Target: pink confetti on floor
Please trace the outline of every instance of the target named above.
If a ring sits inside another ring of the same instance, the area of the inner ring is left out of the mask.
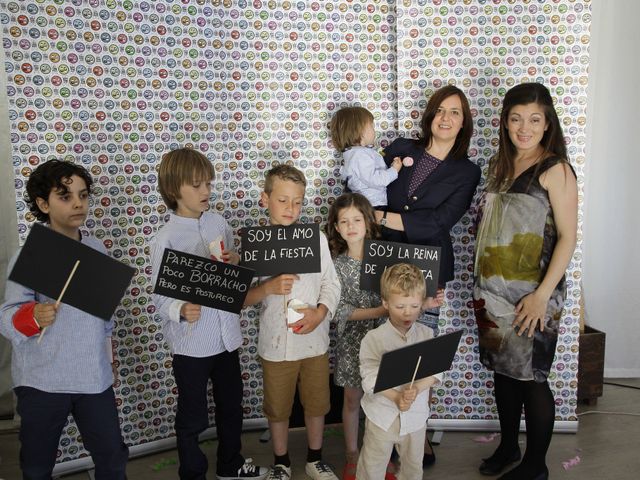
[[[564,470],[568,470],[574,467],[580,463],[582,458],[578,455],[575,456],[567,461],[563,461],[562,464]]]
[[[494,441],[500,434],[496,432],[486,435],[480,436],[473,438],[474,441],[478,443],[490,443]]]

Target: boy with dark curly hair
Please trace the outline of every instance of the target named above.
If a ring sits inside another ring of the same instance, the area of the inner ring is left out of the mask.
[[[56,459],[60,435],[70,413],[74,416],[84,444],[94,462],[96,479],[125,479],[128,450],[122,439],[113,388],[114,378],[111,339],[113,321],[107,322],[64,303],[55,304],[55,300],[9,280],[6,285],[5,301],[0,308],[0,333],[12,342],[12,374],[18,413],[21,417],[20,438],[20,465],[25,479],[51,478]],[[90,190],[93,182],[88,172],[82,167],[66,161],[50,160],[34,169],[27,183],[27,201],[34,216],[53,230],[106,254],[104,246],[91,236],[82,236],[80,229],[88,215]],[[47,335],[41,343],[37,342],[41,329],[48,327]],[[8,272],[13,268],[19,252],[10,261]]]

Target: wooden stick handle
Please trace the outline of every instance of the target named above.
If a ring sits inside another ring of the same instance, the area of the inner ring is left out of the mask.
[[[58,298],[55,304],[56,308],[58,307],[69,285],[71,280],[73,277],[80,262],[81,261],[77,260],[74,265]],[[44,327],[40,333],[37,341],[38,345],[41,341],[48,327]]]
[[[411,382],[410,386],[410,390],[412,388],[418,371],[421,361],[421,356],[419,356],[417,361],[416,365]]]

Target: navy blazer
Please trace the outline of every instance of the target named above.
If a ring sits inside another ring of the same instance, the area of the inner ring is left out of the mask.
[[[454,278],[454,258],[450,230],[460,219],[468,209],[480,179],[481,169],[466,157],[457,159],[447,158],[421,183],[411,197],[408,196],[408,187],[414,166],[401,168],[397,179],[387,186],[388,211],[401,214],[404,227],[404,232],[382,227],[382,235],[385,240],[422,245],[437,246],[441,247],[441,259],[438,283],[442,286]],[[425,147],[413,139],[397,138],[384,150],[385,163],[390,164],[395,157],[412,157],[415,165],[424,153]]]

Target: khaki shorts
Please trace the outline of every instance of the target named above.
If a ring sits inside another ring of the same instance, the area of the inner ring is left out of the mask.
[[[297,385],[305,416],[324,416],[330,411],[329,365],[328,353],[322,355],[295,361],[282,361],[274,362],[262,359],[264,396],[263,411],[268,420],[274,422],[288,421],[291,413]]]

